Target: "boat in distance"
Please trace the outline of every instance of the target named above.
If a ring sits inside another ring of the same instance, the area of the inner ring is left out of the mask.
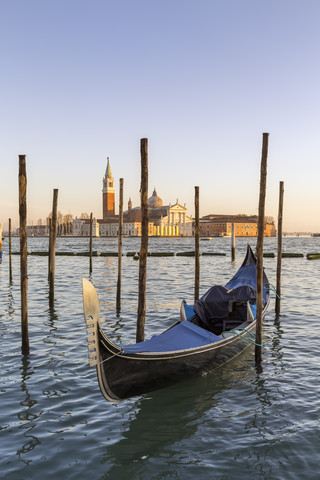
[[[96,366],[98,381],[102,395],[109,401],[117,401],[166,387],[202,374],[221,366],[235,357],[251,344],[255,342],[256,318],[256,259],[248,244],[246,256],[240,268],[226,285],[214,285],[193,305],[187,305],[185,301],[181,302],[180,319],[162,333],[142,342],[126,345],[117,345],[110,340],[101,328],[98,297],[94,286],[86,279],[82,278],[83,292],[84,314],[87,327],[89,356],[90,366]],[[263,271],[263,308],[262,315],[264,318],[269,302],[269,292],[267,275]]]

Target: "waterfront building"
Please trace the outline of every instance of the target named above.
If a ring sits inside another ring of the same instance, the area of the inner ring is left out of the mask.
[[[141,236],[141,221],[123,221],[123,236]],[[119,223],[114,221],[107,222],[103,221],[105,222],[99,224],[100,230],[100,236],[118,236],[119,228]],[[149,236],[153,236],[153,229],[154,227],[153,222],[149,222],[148,227],[148,232]]]
[[[77,236],[90,236],[90,219],[78,219],[77,217],[73,220],[72,225],[72,235]],[[92,236],[94,237],[98,237],[100,236],[99,229],[99,223],[97,219],[93,217],[92,222]]]
[[[76,217],[73,221],[72,224],[72,235],[76,236],[80,236],[83,235],[83,227],[85,220]]]
[[[256,237],[258,233],[258,216],[254,215],[250,216],[244,215],[230,215],[213,214],[202,217],[200,220],[200,236],[231,236],[232,226],[234,223],[235,232],[235,236],[240,237]],[[276,231],[273,219],[269,218],[265,225],[264,235],[268,237],[276,236]]]
[[[28,236],[45,236],[49,234],[49,226],[44,224],[40,225],[31,225],[26,227],[27,235]],[[20,230],[21,229],[17,229],[18,233]]]

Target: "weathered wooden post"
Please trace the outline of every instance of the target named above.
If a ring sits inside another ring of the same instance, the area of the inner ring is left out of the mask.
[[[122,259],[122,254],[123,232],[123,178],[120,178],[119,185],[119,220],[118,243],[118,273],[117,288],[116,305],[116,309],[119,314],[121,307],[121,281]]]
[[[200,272],[200,248],[199,243],[200,235],[199,212],[199,186],[195,186],[195,228],[194,232],[195,242],[195,278],[194,297],[194,301],[199,300],[199,294]]]
[[[28,286],[27,267],[27,214],[26,191],[27,186],[26,167],[26,155],[19,155],[19,217],[20,223],[19,227],[20,233],[20,273],[21,295],[21,322],[22,344],[22,354],[25,355],[29,354],[28,320],[28,311],[27,290]]]
[[[9,220],[9,257],[9,282],[12,283],[12,240],[11,227],[12,229],[11,222],[11,217]]]
[[[283,209],[284,185],[284,181],[280,181],[279,188],[279,199],[278,222],[278,240],[277,259],[277,263],[276,286],[276,291],[275,312],[278,317],[280,313],[281,291],[281,273],[282,251],[282,231]]]
[[[53,189],[53,202],[52,213],[51,226],[50,245],[49,250],[50,256],[49,265],[50,263],[49,274],[49,305],[52,307],[54,303],[54,292],[55,270],[55,253],[57,230],[57,209],[58,193],[58,189]]]
[[[231,257],[232,261],[235,261],[235,227],[234,223],[232,223],[231,228]]]
[[[257,305],[256,318],[256,335],[255,358],[256,365],[260,365],[262,358],[262,351],[261,347],[262,339],[262,323],[263,301],[263,246],[265,223],[264,225],[265,209],[266,186],[267,174],[267,166],[268,144],[269,133],[263,133],[262,155],[261,159],[260,180],[259,212],[258,225],[257,250],[257,257],[256,272],[257,276],[256,281],[256,289],[257,297],[256,301]]]
[[[92,233],[93,215],[91,211],[90,218],[90,244],[89,248],[90,252],[89,257],[90,257],[89,268],[89,272],[91,275],[92,271]]]
[[[141,233],[141,244],[139,258],[139,282],[138,305],[138,313],[137,324],[136,341],[139,342],[144,340],[145,315],[146,311],[146,286],[147,264],[148,242],[148,138],[142,138],[140,142],[141,162],[141,184],[140,188],[141,202],[141,214],[142,218]]]
[[[51,251],[51,226],[52,222],[50,217],[49,216],[48,223],[48,237],[49,241],[48,250],[48,281],[50,281],[50,269]]]

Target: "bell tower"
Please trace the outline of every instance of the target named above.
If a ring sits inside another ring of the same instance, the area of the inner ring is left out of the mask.
[[[112,176],[109,159],[107,156],[107,166],[104,178],[103,179],[103,220],[111,216],[115,215],[115,196],[114,179]]]

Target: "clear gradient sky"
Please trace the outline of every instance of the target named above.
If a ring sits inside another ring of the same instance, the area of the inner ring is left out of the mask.
[[[194,185],[200,185],[200,214],[257,214],[258,206],[262,132],[270,132],[266,213],[277,218],[279,181],[285,181],[284,231],[320,231],[320,27],[320,1],[313,0],[0,0],[0,133],[0,222],[5,228],[11,216],[14,225],[18,227],[18,154],[27,154],[28,192],[28,224],[46,216],[52,209],[52,188],[59,188],[58,210],[79,216],[83,212],[92,212],[98,219],[102,214],[102,182],[108,155],[118,194],[119,177],[124,177],[125,206],[130,195],[135,206],[139,203],[140,171],[140,137],[149,138],[149,195],[155,186],[164,203],[186,203],[190,214],[194,213]]]

